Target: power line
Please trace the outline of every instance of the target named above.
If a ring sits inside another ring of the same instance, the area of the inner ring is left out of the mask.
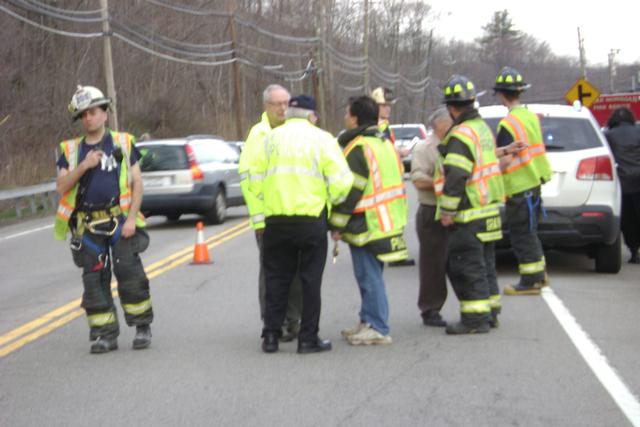
[[[95,33],[86,33],[72,32],[60,30],[44,25],[38,23],[22,16],[1,5],[0,4],[0,9],[9,15],[23,22],[33,26],[37,28],[57,34],[71,37],[84,38],[92,38],[104,36],[102,32]]]
[[[170,3],[158,0],[144,0],[151,4],[173,10],[179,12],[185,13],[198,16],[208,16],[225,17],[227,18],[231,16],[231,14],[227,12],[223,12],[215,10],[199,10],[180,5],[181,6],[177,6]]]
[[[17,0],[6,0],[15,7],[19,8],[23,10],[38,13],[53,18],[55,18],[77,23],[98,23],[103,22],[102,17],[88,18],[74,17],[60,13],[51,11],[44,7],[39,3],[35,1]]]

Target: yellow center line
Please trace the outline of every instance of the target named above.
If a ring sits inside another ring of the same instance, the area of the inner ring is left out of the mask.
[[[3,357],[42,336],[62,326],[83,314],[84,310],[79,308],[82,299],[78,298],[15,329],[0,336],[0,346],[15,340],[12,344],[0,348],[0,357]],[[145,270],[149,279],[152,279],[191,260],[192,254],[184,254],[193,249],[189,247],[172,254],[148,266]],[[205,240],[209,249],[219,245],[241,234],[250,229],[249,222],[245,221]],[[52,322],[52,320],[72,310],[76,310]],[[111,285],[112,290],[116,288],[116,280]],[[29,334],[27,334],[35,329],[37,330]]]

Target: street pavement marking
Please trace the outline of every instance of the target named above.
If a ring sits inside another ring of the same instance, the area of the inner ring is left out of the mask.
[[[640,404],[637,397],[629,390],[615,370],[609,364],[606,357],[595,343],[589,337],[566,307],[560,298],[548,286],[542,289],[543,298],[569,337],[598,379],[634,427],[640,427]]]
[[[53,228],[53,224],[49,224],[51,225],[48,225],[29,230],[26,230],[22,232],[17,233],[3,237],[0,237],[0,241],[7,240],[25,235],[51,228]]]
[[[83,314],[84,310],[79,308],[82,299],[78,298],[31,321],[0,336],[0,359],[27,344],[70,322]],[[150,280],[185,263],[191,259],[193,247],[187,247],[149,265],[145,270]],[[205,240],[208,248],[210,249],[238,236],[250,229],[248,220],[241,223]],[[116,288],[118,283],[114,280],[111,284],[114,296],[117,296]]]

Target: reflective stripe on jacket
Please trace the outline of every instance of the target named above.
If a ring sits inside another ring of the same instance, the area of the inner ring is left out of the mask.
[[[124,215],[127,216],[131,203],[131,186],[132,178],[130,172],[130,154],[136,139],[130,134],[122,132],[117,132],[109,130],[115,147],[120,147],[123,154],[123,158],[120,165],[119,188],[120,191],[119,202],[120,207]],[[67,232],[69,231],[69,220],[76,207],[76,198],[79,185],[79,181],[67,192],[61,198],[57,210],[54,222],[54,238],[58,240],[65,240]],[[78,157],[82,140],[81,138],[74,138],[60,143],[61,152],[65,155],[68,165],[69,172],[73,171],[78,165]],[[145,226],[145,220],[141,213],[138,213],[136,220],[136,226],[141,228]]]
[[[281,126],[274,129],[264,141],[262,150],[251,164],[249,171],[249,188],[254,197],[262,201],[266,218],[273,216],[305,216],[318,217],[328,204],[338,204],[345,199],[353,183],[353,176],[343,156],[336,140],[328,133],[312,125],[308,120],[300,118],[290,118]]]
[[[517,194],[535,188],[551,179],[552,171],[547,158],[538,116],[523,106],[519,106],[510,110],[509,114],[498,123],[498,132],[504,128],[512,137],[514,141],[522,141],[527,143],[528,147],[518,153],[503,172],[504,185],[507,196]]]
[[[474,118],[455,125],[442,142],[445,147],[453,139],[460,141],[467,147],[472,158],[456,153],[447,152],[446,156],[440,161],[434,179],[434,185],[438,203],[436,218],[440,218],[441,211],[447,211],[454,214],[454,222],[465,223],[480,219],[493,217],[499,214],[499,206],[504,200],[504,189],[499,166],[495,152],[495,143],[492,132],[486,123],[481,118]],[[445,167],[461,169],[469,176],[465,184],[464,193],[456,194],[446,194],[445,189]]]
[[[364,156],[368,170],[368,177],[363,177],[355,173],[354,189],[362,194],[350,213],[345,211],[345,207],[337,206],[332,213],[330,223],[332,227],[345,230],[341,233],[344,241],[359,247],[368,245],[379,260],[387,262],[406,259],[408,254],[402,234],[407,221],[407,198],[401,171],[401,162],[394,147],[381,138],[370,136],[358,136],[349,143],[344,150],[345,157],[359,154]],[[359,224],[361,216],[364,215],[364,224]]]
[[[249,175],[251,166],[257,155],[260,155],[264,149],[264,140],[272,129],[266,111],[261,115],[261,121],[252,127],[243,147],[239,162],[238,170],[240,177],[240,184],[242,192],[249,214],[251,226],[255,229],[262,229],[265,225],[265,219],[263,205],[262,201],[253,195],[249,189],[250,177]]]

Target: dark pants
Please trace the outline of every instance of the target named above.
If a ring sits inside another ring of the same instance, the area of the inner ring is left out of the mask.
[[[86,312],[90,328],[90,339],[96,339],[100,336],[110,337],[117,336],[119,332],[118,320],[111,290],[111,266],[118,282],[117,289],[127,325],[149,325],[153,319],[153,312],[150,299],[149,282],[144,270],[139,253],[145,250],[149,242],[149,237],[146,231],[137,228],[135,235],[126,239],[121,237],[116,240],[111,237],[93,234],[87,230],[82,237],[82,247],[79,252],[79,258],[83,271],[82,275],[84,290],[82,301],[82,306]]]
[[[295,275],[298,270],[302,286],[303,306],[299,336],[299,341],[313,342],[317,337],[321,306],[321,283],[327,255],[327,225],[324,216],[316,222],[284,223],[267,224],[264,234],[263,249],[266,284],[266,302],[263,335],[268,333],[280,336],[282,332],[281,328],[285,317],[288,300],[290,286]]]
[[[465,224],[456,224],[450,228],[447,251],[447,273],[455,293],[460,302],[462,322],[471,327],[476,327],[489,321],[491,312],[489,300],[491,294],[497,291],[496,272],[495,274],[494,242],[484,243],[477,238],[476,234],[485,230],[481,220]]]
[[[635,193],[631,194],[623,194],[622,199],[621,224],[621,229],[625,244],[633,254],[635,252],[640,248],[640,193]]]
[[[298,272],[297,271],[290,287],[286,312],[286,318],[287,326],[297,325],[300,320],[302,309],[302,286]],[[263,261],[264,257],[263,252],[263,234],[257,234],[256,238],[259,250],[260,263],[259,278],[259,298],[261,319],[264,319],[266,302],[266,285],[265,274],[263,266]]]
[[[540,186],[526,192],[517,194],[509,197],[506,203],[506,219],[510,234],[511,245],[518,261],[521,286],[531,286],[544,280],[545,270],[544,254],[541,243],[537,235],[538,221],[542,208],[541,203]]]
[[[418,307],[423,317],[427,317],[432,313],[439,313],[445,302],[447,296],[446,273],[446,255],[448,239],[448,233],[447,228],[442,226],[440,221],[435,220],[436,207],[428,205],[421,204],[416,215],[416,229],[420,245],[419,252],[419,276],[420,284],[418,300]]]

